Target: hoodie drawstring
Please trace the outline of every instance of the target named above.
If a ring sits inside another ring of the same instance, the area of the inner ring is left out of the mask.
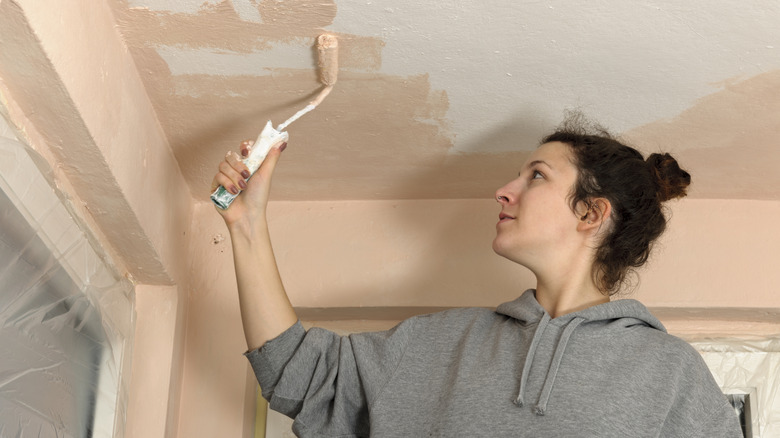
[[[535,409],[536,415],[545,415],[549,399],[559,368],[564,352],[570,337],[573,332],[584,320],[584,318],[573,318],[566,326],[559,340],[549,369],[544,383],[540,397]]]
[[[549,399],[560,365],[564,352],[570,337],[574,330],[586,319],[577,317],[571,320],[565,327],[559,339],[546,377],[544,382],[539,400],[535,408],[535,413],[541,416],[545,415]],[[524,395],[528,377],[539,342],[546,327],[550,320],[549,314],[545,313],[539,323],[533,337],[523,368],[521,376],[519,393],[514,403],[521,408],[524,404]]]
[[[545,313],[544,314],[538,325],[531,343],[523,368],[521,376],[519,393],[514,403],[521,408],[524,404],[524,397],[525,387],[532,362],[541,336],[544,331],[546,326],[550,320],[549,314]]]

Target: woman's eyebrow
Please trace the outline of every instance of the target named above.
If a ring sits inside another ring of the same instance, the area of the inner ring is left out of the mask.
[[[551,166],[546,162],[542,160],[536,160],[529,162],[526,166],[527,169],[533,168],[535,166],[541,164],[546,166],[551,169],[553,169],[553,167]],[[517,173],[519,177],[522,173],[522,171]]]
[[[546,162],[542,160],[535,160],[531,162],[530,162],[527,167],[529,167],[529,168],[539,164],[542,164],[546,166],[551,169],[553,169],[553,167]]]

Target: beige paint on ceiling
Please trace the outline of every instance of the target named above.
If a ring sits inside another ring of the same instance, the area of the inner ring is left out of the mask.
[[[673,2],[519,2],[491,1],[468,4],[452,1],[343,2],[294,0],[116,0],[112,2],[118,26],[138,66],[161,123],[193,193],[206,197],[213,172],[222,155],[244,138],[253,138],[267,119],[279,123],[306,103],[318,90],[313,41],[324,30],[338,35],[341,44],[339,83],[320,108],[289,127],[291,140],[278,171],[274,192],[275,200],[486,198],[515,173],[530,149],[560,120],[566,108],[579,108],[648,152],[666,150],[676,154],[694,175],[693,196],[708,198],[780,199],[780,98],[780,6],[768,0],[738,6],[727,2],[694,2],[682,7]]]

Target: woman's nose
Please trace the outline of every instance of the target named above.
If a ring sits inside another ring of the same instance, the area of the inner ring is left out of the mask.
[[[495,197],[497,201],[498,202],[503,205],[504,204],[510,203],[512,198],[511,197],[510,191],[508,190],[507,186],[506,186],[499,188],[496,192]]]
[[[522,189],[522,184],[520,178],[518,178],[509,182],[502,187],[497,190],[495,196],[496,200],[501,204],[507,204],[511,203],[516,202]]]

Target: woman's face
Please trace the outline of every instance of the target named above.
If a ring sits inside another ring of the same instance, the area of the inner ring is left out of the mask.
[[[502,208],[496,228],[497,234],[493,243],[493,248],[496,253],[534,270],[534,265],[553,261],[549,257],[565,253],[566,247],[577,243],[576,236],[579,219],[571,209],[568,197],[577,178],[578,171],[573,163],[569,145],[559,142],[545,143],[535,150],[520,170],[518,177],[496,191],[496,197]]]

